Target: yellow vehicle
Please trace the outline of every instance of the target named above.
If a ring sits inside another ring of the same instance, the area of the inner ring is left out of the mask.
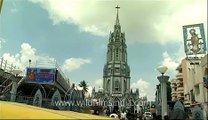
[[[0,119],[95,119],[100,120],[113,119],[108,117],[102,116],[98,116],[94,115],[86,114],[75,112],[67,111],[53,110],[37,107],[20,103],[10,102],[4,101],[0,101]]]

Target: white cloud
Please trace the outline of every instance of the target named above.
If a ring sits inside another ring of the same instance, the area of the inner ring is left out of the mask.
[[[16,55],[12,55],[9,53],[5,53],[3,54],[3,58],[9,62],[7,63],[13,64],[22,70],[26,69],[24,68],[27,67],[29,64],[29,62],[28,62],[30,58],[33,62],[36,61],[38,58],[39,57],[35,55],[36,49],[31,47],[30,44],[26,43],[23,43],[21,46],[21,50],[20,52],[15,54]]]
[[[100,87],[102,87],[103,83],[103,79],[97,79],[95,82],[95,86]]]
[[[62,67],[62,70],[66,72],[70,72],[74,70],[79,69],[82,65],[91,63],[91,60],[90,59],[76,58],[68,58],[70,59],[66,59]]]
[[[170,57],[168,53],[167,52],[166,50],[163,54],[163,60],[162,64],[163,66],[167,66],[169,71],[175,71],[176,67],[179,65],[178,61],[177,61]]]
[[[0,50],[2,47],[3,43],[7,42],[6,41],[4,38],[0,37]]]
[[[13,64],[19,68],[19,69],[24,70],[25,70],[25,68],[29,66],[29,59],[32,60],[31,64],[32,68],[33,66],[42,67],[56,67],[56,62],[54,58],[48,56],[44,56],[36,55],[36,49],[32,47],[29,43],[22,43],[20,52],[17,53],[13,55],[9,53],[5,53],[3,54],[3,58],[9,62],[7,63]],[[66,60],[62,66],[63,70],[66,72],[70,71],[70,72],[74,70],[79,69],[82,65],[91,63],[90,59],[74,58],[70,58]]]
[[[116,11],[114,7],[118,4],[121,6],[120,13],[120,21],[122,28],[127,34],[127,41],[134,42],[157,42],[163,44],[169,42],[182,41],[182,26],[189,24],[204,23],[206,27],[207,17],[207,1],[205,0],[197,1],[199,0],[182,0],[179,2],[174,0],[152,1],[128,1],[124,0],[116,1],[109,1],[87,0],[88,1],[80,0],[30,0],[34,3],[39,4],[49,13],[49,18],[52,20],[54,25],[65,23],[77,25],[81,31],[88,32],[92,34],[102,36],[107,35],[113,28],[113,24],[115,23]]]
[[[148,94],[148,92],[150,88],[150,83],[142,79],[138,79],[140,80],[135,81],[137,82],[131,83],[131,88],[133,89],[137,89],[138,87],[139,91],[140,97],[147,96]]]
[[[172,75],[174,77],[177,71],[176,72],[176,68],[180,65],[179,64],[182,62],[180,61],[186,57],[183,49],[183,46],[179,46],[181,47],[174,53],[170,55],[172,56],[169,55],[167,51],[163,52],[163,56],[162,54],[163,58],[162,65],[165,66],[169,67],[168,68],[168,73],[169,71],[171,76]]]

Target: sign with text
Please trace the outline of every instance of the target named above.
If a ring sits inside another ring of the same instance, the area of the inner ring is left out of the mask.
[[[119,93],[113,93],[112,96],[114,96],[119,97],[117,96],[121,97],[123,95]]]
[[[27,68],[26,75],[26,82],[33,83],[48,84],[53,84],[55,82],[56,74],[56,69],[52,68],[54,69],[44,68]]]

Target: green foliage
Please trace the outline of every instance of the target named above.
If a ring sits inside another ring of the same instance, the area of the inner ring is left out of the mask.
[[[168,80],[167,85],[167,101],[171,101],[172,97],[171,96],[171,90],[172,92],[171,88],[171,84]]]
[[[84,80],[80,82],[79,85],[79,86],[83,88],[83,90],[82,90],[84,94],[88,92],[89,89],[87,83],[86,84],[85,80]]]

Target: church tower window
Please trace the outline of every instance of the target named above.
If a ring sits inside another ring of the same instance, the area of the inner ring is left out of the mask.
[[[119,81],[117,80],[115,80],[115,91],[118,91],[119,89]]]
[[[116,60],[119,60],[119,49],[117,47],[116,52]]]
[[[113,52],[111,51],[113,51],[111,47],[110,52],[110,61],[112,61],[113,56]]]

